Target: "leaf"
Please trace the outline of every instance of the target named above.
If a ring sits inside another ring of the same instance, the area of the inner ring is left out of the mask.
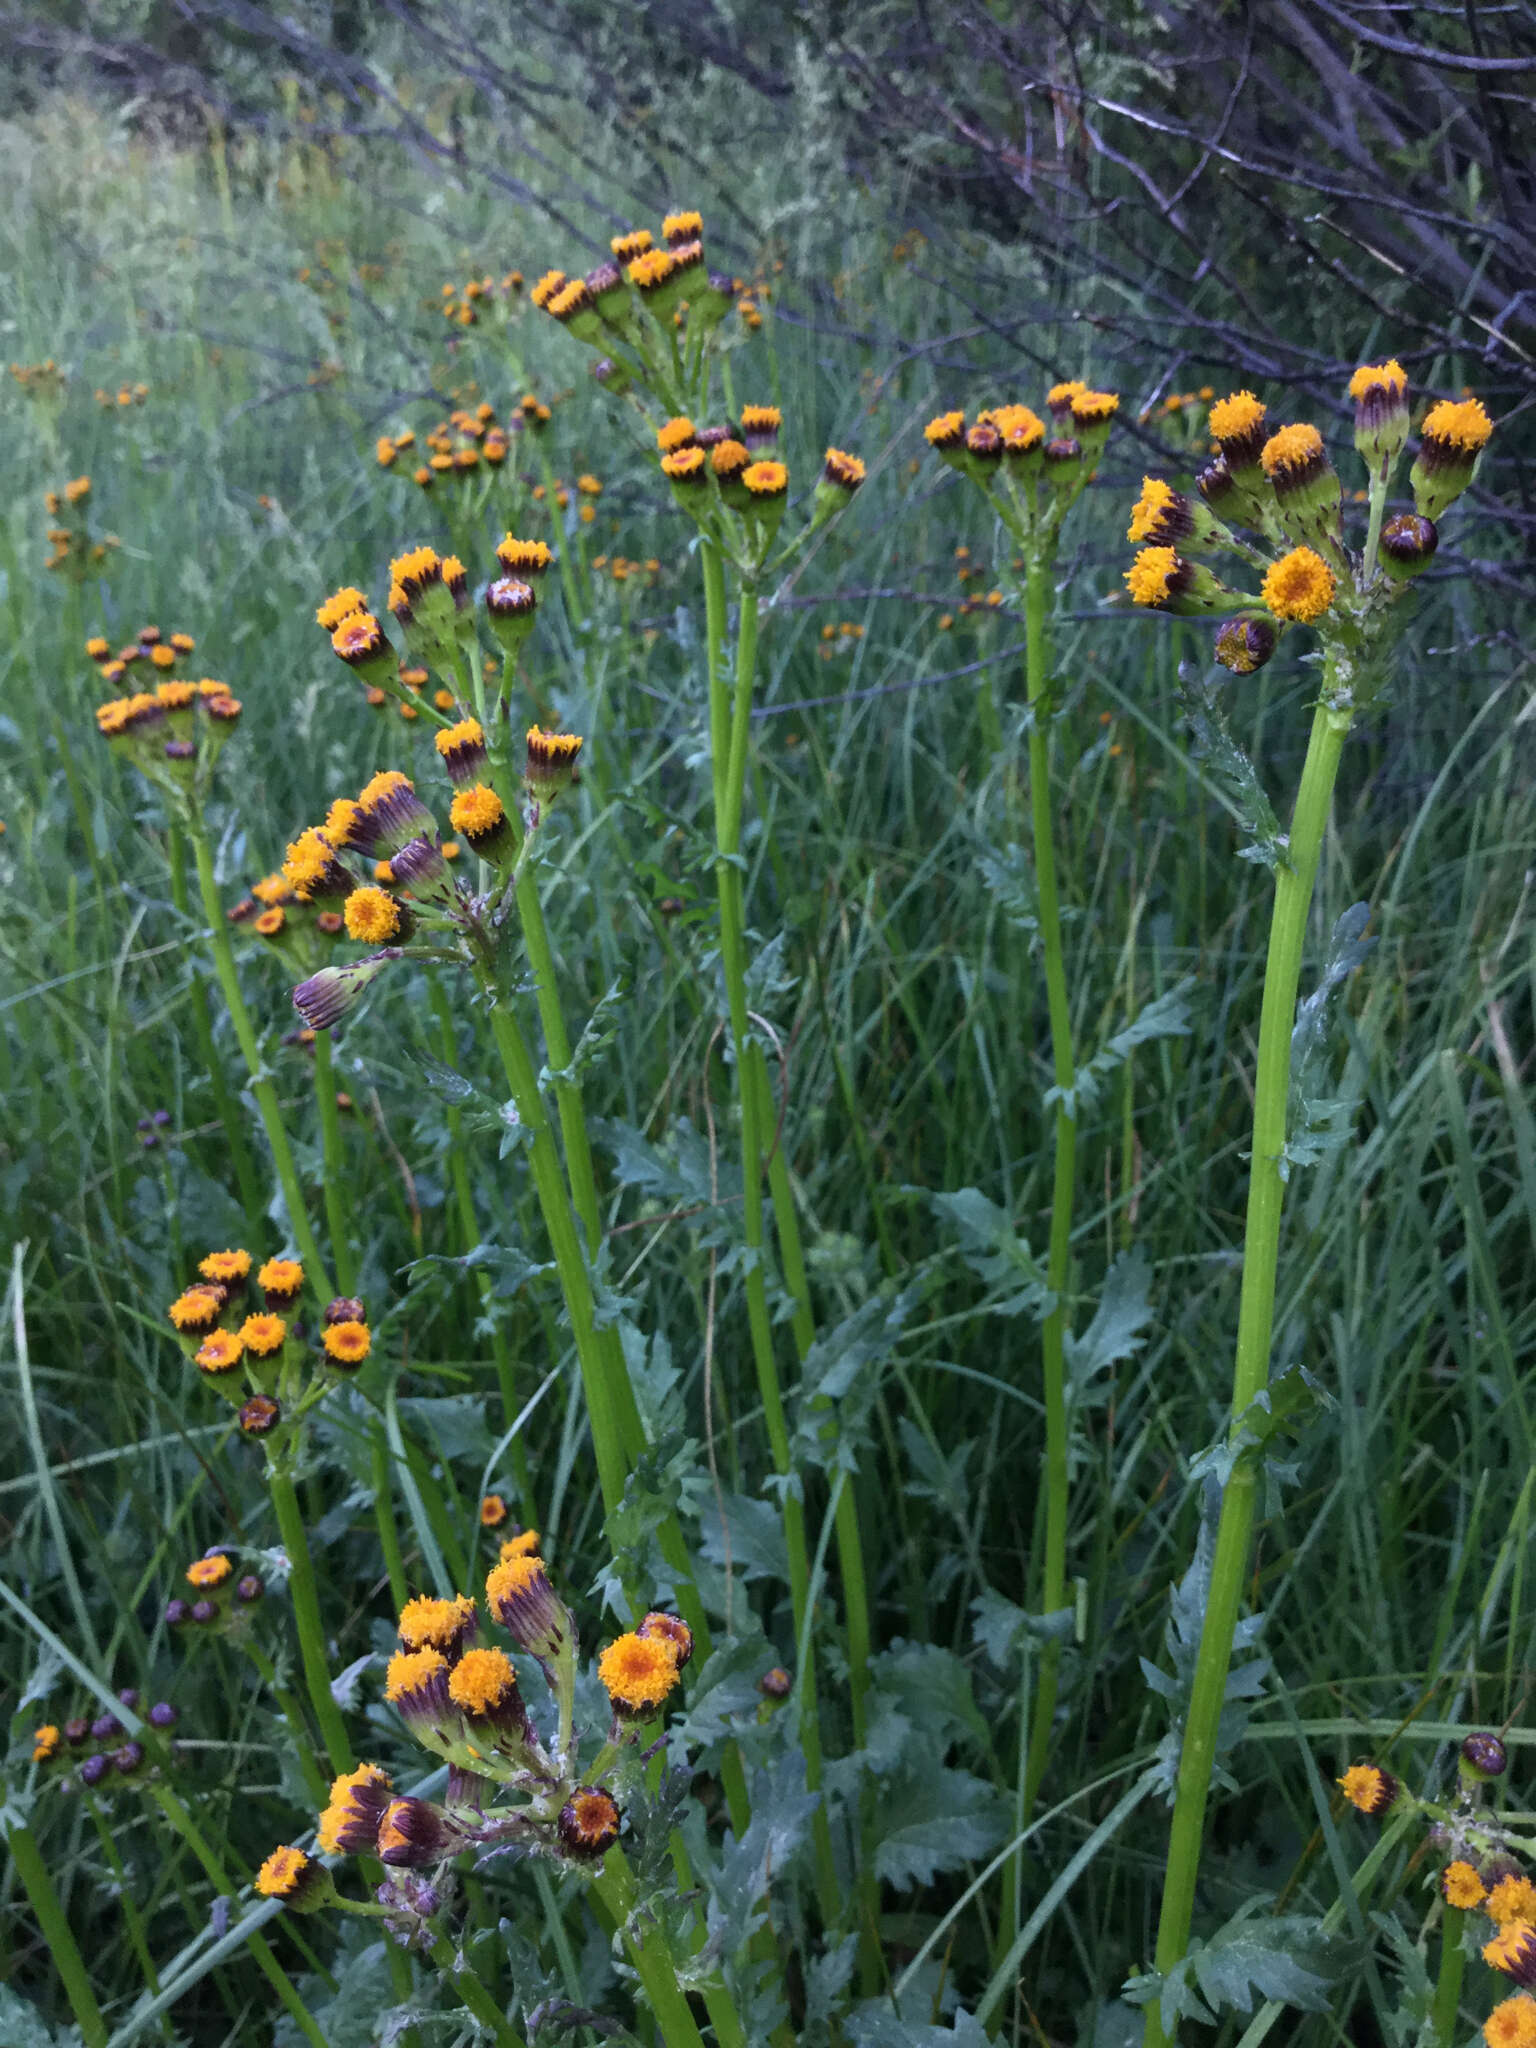
[[[963,1770],[916,1766],[883,1783],[874,1811],[878,1837],[875,1849],[876,1875],[898,1889],[929,1884],[939,1872],[956,1869],[987,1855],[1006,1834],[1005,1803],[995,1787]]]
[[[620,976],[614,980],[597,1003],[573,1051],[569,1065],[560,1069],[545,1068],[541,1071],[540,1086],[574,1082],[590,1067],[596,1064],[617,1036],[626,984]]]
[[[758,1681],[777,1663],[777,1653],[764,1635],[738,1636],[717,1644],[698,1676],[685,1713],[672,1715],[672,1735],[702,1764],[700,1752],[737,1734],[738,1724],[754,1722],[763,1703]]]
[[[1218,699],[1223,678],[1201,679],[1191,670],[1180,670],[1183,711],[1191,735],[1193,759],[1205,765],[1225,795],[1250,843],[1239,849],[1239,857],[1277,870],[1286,860],[1287,841],[1251,760],[1233,738]]]
[[[76,2028],[69,2028],[65,2034],[56,2034],[32,2005],[9,1986],[0,1985],[0,2041],[8,2048],[69,2048],[81,2038]]]
[[[413,1275],[417,1270],[439,1266],[462,1272],[485,1269],[492,1275],[494,1295],[499,1298],[512,1298],[531,1280],[554,1269],[552,1262],[536,1262],[517,1246],[505,1247],[482,1241],[464,1255],[428,1254],[409,1262],[398,1270]]]
[[[707,1496],[700,1517],[700,1547],[705,1559],[724,1568],[728,1565],[743,1584],[764,1578],[787,1584],[789,1575],[781,1512],[770,1501],[726,1492],[720,1500]]]
[[[1159,996],[1152,999],[1083,1066],[1076,1070],[1071,1087],[1047,1089],[1042,1101],[1048,1107],[1060,1102],[1068,1116],[1075,1119],[1078,1108],[1095,1102],[1110,1074],[1127,1059],[1136,1046],[1158,1038],[1187,1035],[1190,1027],[1189,993],[1196,985],[1194,977],[1186,977]]]
[[[708,1917],[711,1938],[724,1952],[733,1954],[746,1946],[759,1919],[756,1908],[767,1895],[770,1879],[788,1873],[788,1865],[809,1832],[811,1817],[821,1803],[820,1791],[806,1791],[804,1755],[797,1751],[779,1756],[770,1770],[755,1773],[751,1793],[751,1821],[740,1841],[730,1844],[714,1877]]]
[[[976,864],[986,888],[1004,915],[1015,928],[1032,932],[1038,928],[1037,898],[1032,867],[1024,848],[1016,842],[1010,842],[1000,852],[981,843],[976,846]]]
[[[1069,1606],[1050,1614],[1030,1614],[989,1587],[972,1601],[973,1637],[1000,1670],[1010,1670],[1016,1645],[1026,1635],[1038,1642],[1071,1640],[1076,1624],[1075,1610]]]
[[[332,1993],[321,1978],[311,1975],[299,1979],[300,1993],[329,2048],[373,2048],[383,2016],[398,2003],[390,1975],[385,1943],[375,1939],[346,1959],[330,1958],[337,1985]],[[305,2048],[306,2040],[286,2013],[280,2015],[273,2036],[278,2048]]]
[[[957,1230],[962,1254],[970,1268],[994,1288],[1012,1287],[1017,1290],[989,1306],[992,1314],[1009,1317],[1028,1312],[1044,1318],[1055,1307],[1055,1297],[1047,1286],[1045,1274],[1026,1241],[1017,1234],[1008,1215],[972,1186],[954,1192],[928,1195],[931,1207]]]
[[[796,1409],[793,1464],[798,1468],[809,1462],[829,1471],[857,1472],[859,1452],[869,1439],[870,1419],[889,1365],[896,1357],[901,1332],[926,1289],[919,1283],[896,1293],[884,1288],[838,1323],[821,1331],[813,1342],[802,1369]]]
[[[1122,1996],[1138,2006],[1159,2000],[1165,2031],[1172,2033],[1181,2017],[1208,2024],[1222,2009],[1249,2014],[1257,2001],[1273,2001],[1305,2011],[1329,2011],[1332,1987],[1356,1959],[1356,1944],[1324,1930],[1317,1917],[1265,1914],[1262,1901],[1251,1900],[1207,1941],[1195,1940],[1177,1966],[1164,1977],[1154,1971],[1128,1980]]]
[[[1287,1115],[1287,1136],[1277,1165],[1282,1179],[1288,1181],[1291,1167],[1311,1165],[1348,1143],[1359,1098],[1335,1094],[1327,1057],[1330,1013],[1339,989],[1373,952],[1377,940],[1364,936],[1370,917],[1370,905],[1362,901],[1347,908],[1335,923],[1317,989],[1299,1003],[1291,1040],[1291,1069]]]
[[[884,2001],[867,2001],[854,2008],[844,2022],[844,2033],[852,2048],[990,2048],[990,2037],[985,2029],[971,2014],[957,2012],[953,2029],[899,2015]]]
[[[897,1641],[870,1660],[873,1713],[886,1709],[897,1711],[911,1728],[915,1751],[942,1758],[959,1738],[968,1737],[984,1750],[988,1743],[988,1730],[976,1704],[970,1674],[961,1658],[937,1644]]]
[[[1141,1333],[1153,1316],[1148,1296],[1152,1270],[1139,1247],[1120,1253],[1107,1273],[1093,1318],[1081,1336],[1068,1335],[1064,1346],[1073,1390],[1080,1396],[1088,1381],[1140,1349],[1143,1341]]]
[[[592,1134],[612,1153],[614,1178],[669,1207],[711,1206],[708,1146],[685,1117],[679,1117],[659,1141],[654,1143],[633,1126],[616,1119],[590,1119]],[[722,1161],[719,1174],[721,1200],[734,1190]],[[739,1175],[733,1187],[739,1189]]]
[[[967,1479],[966,1468],[976,1445],[974,1438],[960,1442],[947,1456],[908,1416],[898,1417],[898,1428],[909,1463],[917,1477],[908,1480],[908,1491],[934,1501],[962,1525],[966,1524],[974,1493]]]

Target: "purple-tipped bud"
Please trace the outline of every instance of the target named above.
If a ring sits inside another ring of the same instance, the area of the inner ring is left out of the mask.
[[[138,1771],[144,1762],[145,1754],[143,1746],[136,1741],[128,1741],[114,1752],[111,1760],[114,1768],[121,1775],[128,1776]]]
[[[108,1757],[99,1753],[85,1759],[80,1768],[80,1776],[82,1783],[89,1787],[97,1785],[106,1774],[109,1767]]]
[[[215,1620],[218,1614],[218,1608],[214,1602],[205,1598],[201,1598],[191,1606],[190,1619],[194,1624],[205,1625]]]
[[[179,1627],[187,1623],[191,1615],[190,1605],[183,1599],[177,1597],[170,1600],[167,1604],[164,1617],[168,1626]]]
[[[387,949],[365,960],[324,967],[294,989],[292,999],[295,1008],[313,1030],[330,1029],[346,1014],[388,962],[399,955],[393,950]]]
[[[257,1575],[252,1574],[242,1577],[237,1583],[235,1589],[235,1598],[243,1604],[252,1604],[262,1599],[265,1589],[263,1580]]]
[[[140,1700],[140,1695],[137,1689],[130,1687],[119,1689],[117,1696],[118,1700],[132,1711],[137,1711]]]
[[[167,1730],[175,1726],[179,1718],[177,1709],[169,1702],[161,1701],[155,1703],[150,1707],[147,1718],[150,1725],[159,1730]]]
[[[784,1667],[776,1666],[765,1672],[759,1681],[759,1689],[767,1698],[777,1700],[787,1697],[792,1689],[792,1680],[790,1674]]]
[[[90,1721],[84,1717],[75,1717],[66,1722],[63,1732],[67,1743],[74,1747],[82,1746],[90,1737]]]
[[[367,1323],[365,1303],[358,1297],[334,1297],[323,1310],[323,1324],[328,1327],[347,1322]]]
[[[1475,1782],[1483,1782],[1501,1777],[1507,1769],[1507,1751],[1504,1742],[1495,1733],[1479,1731],[1469,1734],[1463,1741],[1460,1754],[1462,1774]]]
[[[99,1742],[112,1740],[123,1735],[125,1731],[122,1722],[113,1714],[103,1714],[92,1721],[90,1733],[93,1739]]]

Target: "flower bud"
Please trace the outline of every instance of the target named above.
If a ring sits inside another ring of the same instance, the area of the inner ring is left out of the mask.
[[[588,1787],[578,1790],[560,1811],[557,1823],[559,1841],[568,1854],[580,1860],[596,1860],[602,1856],[619,1838],[621,1817],[618,1808],[607,1793],[597,1788]]]
[[[1373,477],[1385,480],[1407,440],[1409,421],[1406,372],[1394,358],[1380,364],[1360,366],[1350,378],[1349,392],[1356,405],[1355,446]]]
[[[1275,629],[1266,619],[1236,619],[1221,627],[1216,636],[1214,654],[1216,661],[1233,673],[1241,675],[1251,674],[1270,660],[1277,643]]]
[[[1433,521],[1418,514],[1404,513],[1396,515],[1385,523],[1380,533],[1378,558],[1384,574],[1394,582],[1403,583],[1410,581],[1428,567],[1438,547],[1438,533]]]
[[[1499,1736],[1490,1732],[1476,1731],[1469,1734],[1462,1742],[1458,1769],[1462,1777],[1472,1783],[1483,1783],[1496,1779],[1505,1773],[1508,1761],[1506,1746]]]

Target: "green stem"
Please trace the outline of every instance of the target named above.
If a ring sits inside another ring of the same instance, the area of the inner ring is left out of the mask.
[[[264,1064],[254,1026],[240,989],[233,951],[219,899],[210,846],[200,819],[190,826],[208,941],[218,977],[250,1078],[251,1089],[264,1127],[288,1212],[291,1231],[312,1283],[324,1298],[335,1293],[310,1223],[273,1081]]]
[[[250,1658],[262,1680],[277,1702],[294,1743],[298,1762],[311,1798],[319,1809],[327,1803],[327,1785],[316,1758],[313,1735],[292,1692],[280,1683],[275,1665],[252,1635],[246,1638],[241,1646]]]
[[[126,1870],[118,1851],[114,1835],[98,1800],[87,1791],[85,1802],[98,1838],[103,1856],[111,1872],[133,1949],[148,1991],[153,1998],[161,1989],[160,1980],[145,1936],[143,1919],[136,1904]],[[167,2023],[162,2015],[160,2030],[163,2036],[168,2033]]]
[[[774,1348],[767,1290],[762,1161],[771,1125],[763,1127],[763,1089],[752,1082],[754,1046],[747,1003],[745,916],[740,860],[740,831],[757,637],[758,597],[754,587],[741,589],[734,695],[727,688],[722,649],[713,637],[724,625],[724,602],[712,603],[706,581],[706,615],[712,759],[715,765],[717,878],[722,964],[735,1062],[741,1129],[744,1239],[747,1253],[744,1281],[751,1347],[775,1471],[787,1477],[792,1465],[789,1434]],[[796,1641],[811,1642],[806,1626],[810,1575],[802,1501],[786,1486],[781,1501]],[[808,1789],[817,1790],[823,1775],[813,1656],[807,1647],[807,1664],[799,1676],[802,1705],[801,1732]],[[821,1909],[829,1927],[841,1919],[841,1900],[824,1802],[813,1819]]]
[[[1304,938],[1338,765],[1353,713],[1332,703],[1336,659],[1330,651],[1297,796],[1288,845],[1288,864],[1278,869],[1261,1009],[1238,1333],[1234,1369],[1231,1431],[1238,1438],[1245,1413],[1267,1384],[1285,1182],[1282,1178],[1293,1030]],[[1210,1782],[1261,1477],[1260,1461],[1247,1449],[1239,1454],[1223,1495],[1209,1594],[1181,1750],[1155,1957],[1156,1970],[1166,1975],[1187,1951]],[[1169,2040],[1155,2000],[1147,2008],[1146,2048],[1165,2048]]]
[[[196,1042],[212,1090],[215,1110],[224,1134],[241,1197],[247,1228],[253,1242],[260,1242],[265,1230],[265,1203],[256,1166],[246,1142],[242,1122],[216,1047],[205,985],[195,971],[189,978],[189,998]],[[185,834],[173,819],[168,824],[167,857],[172,903],[181,920],[189,920],[190,908],[185,867]]]
[[[108,2027],[96,1999],[87,1970],[37,1842],[27,1825],[9,1827],[5,1837],[12,1863],[22,1883],[87,2048],[104,2048],[108,2038]]]
[[[169,1822],[190,1848],[220,1894],[230,1897],[236,1888],[218,1858],[197,1827],[185,1805],[167,1785],[151,1784],[148,1789]],[[253,1928],[245,1938],[248,1949],[279,1998],[313,2048],[326,2048],[326,2040],[261,1932]]]
[[[313,1567],[302,1515],[292,1477],[286,1470],[268,1469],[268,1484],[283,1545],[290,1562],[290,1589],[308,1695],[334,1773],[340,1775],[355,1769],[355,1759],[339,1707],[331,1691],[329,1665]]]
[[[1436,2048],[1451,2048],[1456,2032],[1458,2010],[1465,1960],[1462,1935],[1465,1918],[1465,1910],[1446,1906],[1441,1931],[1440,1966],[1431,2009],[1431,2032]]]
[[[642,1941],[630,1932],[628,1923],[635,1896],[633,1879],[621,1851],[611,1850],[595,1887],[619,1931],[666,2048],[704,2048],[702,2037],[676,1975],[676,1965],[660,1921],[648,1925]]]
[[[314,1083],[321,1129],[324,1170],[324,1200],[338,1292],[345,1297],[355,1294],[356,1268],[345,1161],[329,1030],[314,1034]]]
[[[1069,1498],[1069,1459],[1065,1348],[1068,1319],[1067,1293],[1075,1180],[1076,1127],[1071,1107],[1075,1068],[1052,827],[1049,732],[1051,710],[1045,618],[1050,594],[1049,560],[1037,546],[1026,559],[1026,686],[1031,715],[1028,741],[1031,819],[1038,915],[1047,998],[1054,1085],[1060,1091],[1054,1109],[1054,1161],[1047,1272],[1053,1304],[1041,1331],[1046,1440],[1045,1470],[1046,1526],[1040,1612],[1054,1615],[1066,1605],[1066,1558]],[[1038,1668],[1024,1778],[1021,1827],[1028,1824],[1047,1763],[1057,1701],[1061,1644],[1054,1635],[1043,1645]]]

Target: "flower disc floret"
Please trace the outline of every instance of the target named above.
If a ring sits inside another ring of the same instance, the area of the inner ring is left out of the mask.
[[[450,807],[450,821],[454,831],[461,832],[473,842],[494,833],[505,821],[505,810],[497,793],[488,784],[478,784],[455,794]]]
[[[1509,1874],[1502,1877],[1490,1888],[1484,1909],[1497,1926],[1503,1927],[1519,1921],[1536,1922],[1536,1886],[1524,1875]]]
[[[1349,381],[1348,390],[1350,397],[1360,405],[1375,393],[1383,393],[1399,398],[1406,396],[1408,382],[1406,372],[1396,359],[1390,359],[1383,363],[1359,366],[1353,373]]]
[[[1536,2048],[1536,1999],[1525,1993],[1520,1993],[1496,2005],[1483,2025],[1483,2037],[1489,2048]]]
[[[186,1581],[199,1590],[207,1591],[222,1585],[232,1575],[233,1567],[230,1557],[222,1551],[197,1560],[185,1572]]]
[[[1181,565],[1176,551],[1170,547],[1149,547],[1141,550],[1124,576],[1132,601],[1141,606],[1158,608],[1167,603]]]
[[[505,1707],[517,1697],[518,1689],[514,1668],[505,1653],[495,1648],[469,1649],[452,1670],[449,1680],[449,1695],[454,1704],[470,1715],[490,1715]]]
[[[663,472],[670,480],[677,482],[701,481],[705,474],[706,455],[704,450],[695,444],[662,455],[660,465]]]
[[[1486,1889],[1476,1868],[1466,1860],[1456,1859],[1446,1866],[1441,1877],[1441,1890],[1446,1903],[1454,1908],[1465,1910],[1477,1906],[1486,1897]]]
[[[1443,443],[1464,457],[1473,457],[1484,448],[1491,437],[1493,423],[1480,401],[1473,399],[1459,401],[1439,401],[1423,420],[1421,435],[1425,441]]]
[[[170,1305],[167,1313],[174,1327],[184,1334],[193,1335],[210,1330],[217,1321],[224,1306],[226,1297],[223,1288],[215,1285],[202,1285],[188,1288]]]
[[[679,1682],[678,1659],[671,1643],[630,1632],[617,1638],[599,1658],[598,1675],[617,1713],[625,1716],[644,1717],[654,1713]]]
[[[348,1320],[334,1324],[325,1330],[322,1341],[325,1352],[332,1362],[347,1367],[354,1367],[361,1364],[371,1352],[371,1334],[366,1324],[355,1320]]]
[[[1267,571],[1263,585],[1264,601],[1274,616],[1283,620],[1310,623],[1323,615],[1333,603],[1337,586],[1333,571],[1322,557],[1310,548],[1301,547],[1291,551]]]
[[[692,444],[696,437],[696,428],[691,418],[681,415],[671,417],[656,430],[656,440],[659,453],[665,454],[673,453]]]
[[[268,1307],[285,1305],[296,1298],[302,1286],[304,1277],[302,1265],[297,1261],[279,1257],[269,1260],[259,1269],[257,1277]]]
[[[345,900],[343,914],[348,935],[359,942],[375,945],[390,943],[400,933],[402,919],[400,907],[384,889],[369,885],[355,890]]]
[[[398,1705],[434,1686],[438,1680],[445,1680],[449,1667],[447,1658],[437,1649],[425,1648],[419,1650],[398,1652],[390,1658],[386,1671],[385,1698],[392,1704]]]
[[[332,632],[350,615],[368,612],[368,600],[362,592],[347,585],[336,592],[317,609],[316,616],[317,623],[328,632]]]
[[[255,1879],[254,1888],[260,1896],[288,1900],[299,1890],[312,1861],[300,1848],[284,1845],[274,1850],[263,1862]]]
[[[408,1650],[433,1649],[446,1654],[459,1646],[476,1627],[476,1606],[468,1596],[458,1595],[451,1598],[417,1597],[407,1602],[399,1617],[398,1632],[401,1645]]]
[[[271,1313],[260,1313],[247,1316],[238,1335],[247,1352],[256,1357],[265,1358],[281,1350],[287,1338],[287,1325],[283,1318]]]
[[[764,460],[751,463],[742,474],[741,481],[756,499],[766,499],[782,495],[787,490],[788,472],[784,463],[774,460]]]
[[[240,1335],[232,1331],[215,1329],[205,1338],[194,1355],[194,1362],[206,1375],[217,1376],[234,1369],[240,1362],[245,1348]]]
[[[1282,426],[1264,442],[1260,458],[1265,474],[1278,489],[1310,479],[1327,458],[1320,432],[1310,423],[1301,422]]]
[[[1211,435],[1220,442],[1245,440],[1262,428],[1268,409],[1251,390],[1243,389],[1213,403],[1208,416],[1208,423]]]
[[[1364,1814],[1378,1817],[1392,1805],[1400,1789],[1397,1779],[1374,1763],[1350,1766],[1337,1782],[1346,1800]]]
[[[952,448],[958,446],[965,436],[965,414],[961,411],[950,411],[935,417],[925,426],[924,435],[930,446],[936,449]]]

